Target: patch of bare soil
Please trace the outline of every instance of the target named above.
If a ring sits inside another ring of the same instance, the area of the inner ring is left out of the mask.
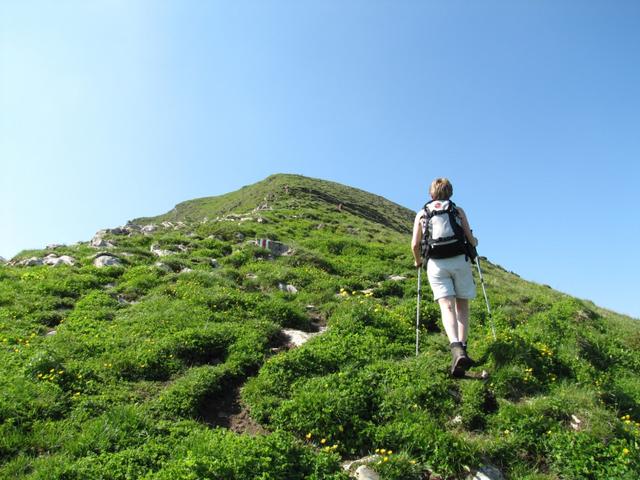
[[[240,403],[240,385],[236,385],[231,388],[226,389],[224,393],[218,398],[213,401],[203,413],[203,421],[207,424],[213,427],[223,427],[238,433],[245,433],[251,435],[261,435],[269,433],[264,427],[250,417],[248,409]]]

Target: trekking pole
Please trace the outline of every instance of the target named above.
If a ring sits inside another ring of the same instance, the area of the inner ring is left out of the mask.
[[[419,350],[419,335],[420,315],[420,311],[421,289],[421,278],[422,264],[418,268],[418,281],[417,296],[416,329],[416,342],[415,346],[416,352],[416,357],[418,356]]]
[[[490,321],[492,331],[494,340],[496,340],[496,334],[489,303],[487,295],[483,277],[482,272],[480,265],[479,256],[476,255],[476,264],[481,282],[483,292]]]

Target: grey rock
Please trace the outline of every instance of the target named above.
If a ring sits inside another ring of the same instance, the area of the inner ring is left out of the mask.
[[[103,254],[96,257],[93,262],[93,265],[99,268],[107,266],[120,266],[122,265],[121,261],[117,257],[109,255]]]
[[[114,247],[115,245],[110,241],[103,239],[101,235],[97,235],[92,238],[90,245],[91,247],[100,248],[105,248]]]
[[[342,462],[342,468],[349,473],[354,474],[357,467],[370,464],[378,461],[382,458],[379,454],[376,454],[358,459],[352,461]]]
[[[570,426],[571,426],[573,430],[578,431],[582,430],[582,420],[575,415],[571,414],[571,419]]]
[[[46,336],[51,336],[56,335],[57,331],[56,330],[52,330],[48,332],[47,331]]]
[[[396,281],[401,281],[406,280],[407,277],[406,276],[398,275],[392,275],[388,277],[389,280]]]
[[[355,478],[359,480],[380,480],[379,474],[366,465],[361,465],[356,469],[355,474]]]
[[[55,244],[50,244],[46,246],[46,249],[54,249],[65,246],[64,244],[60,244],[54,243]]]
[[[162,262],[156,262],[154,265],[154,266],[163,271],[167,273],[172,273],[172,270],[170,266]]]
[[[43,259],[42,259],[36,257],[32,257],[28,259],[25,259],[17,263],[18,265],[25,266],[36,266],[43,265]]]
[[[252,280],[256,280],[258,277],[258,276],[252,273],[248,273],[244,276],[247,278]]]
[[[305,332],[300,330],[292,329],[283,329],[282,332],[289,338],[289,342],[292,346],[297,347],[302,345],[315,336],[319,335],[326,331],[326,327],[322,327],[318,332]]]
[[[210,265],[214,268],[218,268],[219,264],[217,259],[213,258],[211,259],[210,260]]]
[[[174,252],[167,250],[162,249],[156,244],[152,244],[150,248],[151,253],[159,257],[166,256],[173,254]]]
[[[236,239],[241,241],[244,240],[245,236],[245,235],[240,232],[237,232],[235,235],[235,237]]]
[[[279,284],[278,286],[281,291],[293,294],[297,294],[298,293],[298,289],[294,286],[290,284],[286,284],[280,283]]]
[[[108,229],[104,232],[107,233],[115,235],[127,235],[131,233],[132,232],[131,228],[124,226],[126,227],[116,227],[112,229]]]
[[[186,267],[182,269],[179,273],[186,273],[194,271],[190,268]]]
[[[157,230],[157,226],[153,224],[149,224],[142,227],[140,230],[143,234],[149,234],[154,232]]]
[[[456,415],[450,422],[451,424],[456,425],[462,424],[463,420],[462,416],[460,415]]]
[[[47,265],[54,266],[64,265],[73,266],[76,262],[74,258],[67,255],[65,255],[58,257],[54,254],[50,254],[44,258],[43,263]]]
[[[476,471],[471,473],[467,476],[467,480],[504,480],[502,473],[495,467],[491,465],[486,465],[481,467]]]
[[[287,245],[280,242],[269,239],[258,239],[254,241],[256,245],[262,248],[268,249],[274,256],[289,256],[294,254],[294,251]]]

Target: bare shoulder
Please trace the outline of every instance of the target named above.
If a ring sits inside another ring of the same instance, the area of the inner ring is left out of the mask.
[[[414,222],[414,232],[417,232],[424,221],[425,215],[424,209],[422,209],[416,213],[416,216]]]

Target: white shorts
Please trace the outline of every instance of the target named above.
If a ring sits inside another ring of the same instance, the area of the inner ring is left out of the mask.
[[[475,284],[472,273],[472,264],[470,259],[465,262],[465,255],[459,255],[454,257],[439,259],[430,258],[427,263],[427,276],[434,295],[434,300],[449,296],[454,296],[461,299],[470,299],[475,298],[476,292]]]

